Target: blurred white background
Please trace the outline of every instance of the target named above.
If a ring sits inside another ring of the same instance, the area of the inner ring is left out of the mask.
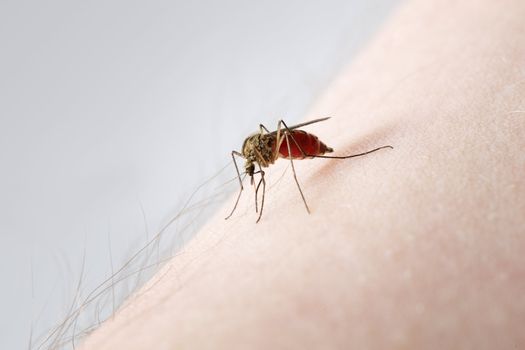
[[[0,349],[28,349],[32,331],[32,347],[37,348],[39,338],[64,318],[73,303],[85,256],[81,290],[83,295],[107,277],[178,211],[196,187],[230,161],[230,150],[239,148],[245,136],[257,129],[259,122],[271,127],[282,117],[291,122],[299,120],[315,97],[366,42],[398,2],[394,0],[257,1],[96,1],[86,2],[1,0],[0,5],[0,267],[2,282],[0,293]],[[180,246],[210,214],[190,216],[190,229],[177,231],[178,221],[167,244]],[[232,166],[223,172],[223,180],[235,176]]]

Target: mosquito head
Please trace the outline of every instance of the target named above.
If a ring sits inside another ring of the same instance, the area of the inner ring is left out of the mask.
[[[245,171],[248,176],[253,177],[255,170],[255,166],[253,162],[247,161],[245,165]]]
[[[253,186],[254,181],[254,177],[255,167],[254,163],[250,161],[247,161],[245,165],[245,172],[249,177],[250,175],[250,182]]]

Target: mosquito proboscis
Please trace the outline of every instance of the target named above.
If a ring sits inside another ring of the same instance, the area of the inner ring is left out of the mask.
[[[387,148],[394,149],[389,145],[380,147],[361,153],[343,156],[332,156],[324,154],[333,152],[333,149],[329,147],[316,136],[298,128],[331,119],[326,117],[309,121],[288,127],[284,121],[280,120],[277,125],[277,130],[271,132],[263,125],[259,124],[259,132],[252,134],[245,139],[240,152],[233,150],[231,153],[238,177],[240,188],[235,204],[231,212],[225,219],[229,219],[235,211],[244,188],[243,181],[247,174],[250,178],[250,182],[255,188],[255,210],[259,214],[256,223],[260,221],[263,212],[266,186],[265,173],[263,169],[274,163],[279,158],[289,159],[295,181],[306,209],[310,213],[308,205],[298,180],[293,161],[311,158],[346,159],[362,156]],[[235,156],[245,159],[245,176],[241,178],[241,174]],[[258,205],[258,193],[262,184],[262,195],[260,209]],[[255,174],[260,174],[260,179],[255,187]]]

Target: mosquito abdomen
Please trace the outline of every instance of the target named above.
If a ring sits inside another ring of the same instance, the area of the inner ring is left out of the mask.
[[[313,156],[322,155],[328,152],[332,152],[333,150],[320,141],[318,137],[314,135],[301,130],[294,130],[288,136],[288,140],[291,156],[294,159],[303,159],[309,156]],[[283,158],[289,158],[289,154],[287,141],[285,137],[283,137],[279,149],[279,156]],[[302,151],[307,154],[305,156]]]

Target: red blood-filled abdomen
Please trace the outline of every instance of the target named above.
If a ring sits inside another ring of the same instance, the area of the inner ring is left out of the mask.
[[[292,158],[295,159],[301,159],[305,158],[305,157],[297,145],[298,143],[302,149],[308,156],[317,155],[321,155],[332,150],[328,147],[322,142],[314,135],[308,133],[301,130],[296,130],[291,132],[288,136],[288,140],[289,144]],[[288,146],[286,138],[282,134],[282,141],[279,148],[279,156],[283,158],[289,158]],[[292,140],[292,136],[297,141]]]

